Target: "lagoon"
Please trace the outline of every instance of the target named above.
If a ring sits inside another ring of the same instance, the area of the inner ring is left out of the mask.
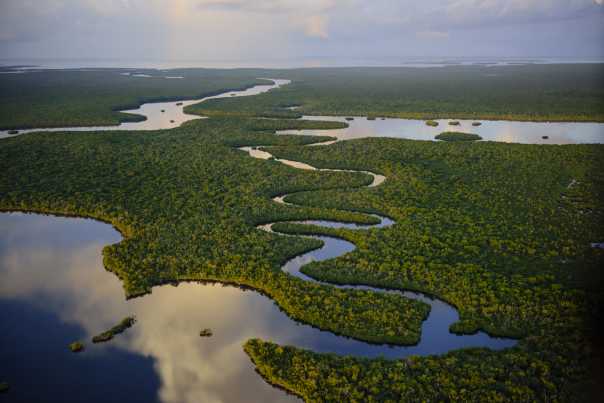
[[[330,130],[289,130],[279,131],[279,134],[296,134],[329,136],[336,137],[340,140],[349,140],[370,137],[386,137],[406,139],[436,141],[435,136],[445,131],[455,131],[478,134],[486,141],[493,141],[511,143],[536,144],[559,144],[604,143],[604,123],[568,122],[533,122],[511,121],[461,120],[455,119],[461,124],[454,126],[449,124],[453,119],[446,119],[436,120],[439,126],[433,127],[427,126],[424,120],[390,118],[369,120],[365,117],[354,117],[354,120],[347,120],[343,117],[325,116],[303,116],[302,119],[345,122],[350,126],[344,129]],[[480,122],[481,126],[473,126],[472,122]],[[543,136],[549,137],[544,140]]]

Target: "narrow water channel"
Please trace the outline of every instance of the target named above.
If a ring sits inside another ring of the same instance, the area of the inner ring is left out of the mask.
[[[458,320],[458,312],[445,302],[418,293],[400,292],[404,297],[420,300],[431,306],[430,316],[423,324],[419,345],[407,347],[371,344],[332,334],[292,320],[269,299],[256,292],[217,284],[184,283],[176,287],[169,285],[155,288],[152,294],[126,301],[119,279],[102,268],[101,250],[103,246],[120,241],[120,236],[111,226],[92,220],[17,213],[0,213],[0,308],[3,312],[0,336],[0,380],[10,382],[11,392],[0,396],[0,401],[22,402],[51,401],[231,402],[245,401],[286,402],[298,399],[268,385],[256,372],[241,346],[246,340],[256,337],[321,352],[396,359],[410,355],[440,354],[463,347],[507,348],[515,344],[515,340],[495,338],[483,333],[460,336],[449,333],[449,325]],[[325,242],[323,247],[292,259],[284,264],[283,271],[307,281],[315,281],[299,271],[308,262],[333,258],[354,250],[353,244],[337,238],[317,237]],[[114,325],[122,318],[133,314],[139,319],[134,327],[107,344],[93,345],[89,343],[91,337]],[[364,231],[369,227],[325,221],[304,221],[317,226],[341,226]],[[79,354],[70,353],[66,345],[75,340],[87,341],[86,352]],[[235,95],[253,95],[286,84],[287,80],[278,80],[272,85],[241,92]],[[269,158],[271,153],[247,147],[243,149],[255,158]],[[146,104],[137,110],[151,120],[157,109]],[[294,161],[280,160],[285,164],[300,169],[316,169],[309,165]],[[374,179],[370,186],[378,186],[388,178],[368,172]],[[199,338],[201,328],[212,328],[214,337]],[[379,217],[382,221],[376,227],[395,225],[388,217]],[[399,292],[367,287],[354,287],[379,292]],[[182,107],[174,102],[175,113],[183,114]],[[282,204],[286,194],[274,199]],[[260,229],[272,230],[269,224]],[[232,91],[218,96],[231,96]],[[115,126],[102,130],[115,130]]]
[[[169,129],[177,127],[188,121],[198,119],[202,119],[204,117],[184,113],[184,108],[191,105],[214,99],[257,95],[290,83],[290,80],[270,79],[265,79],[270,83],[254,86],[245,90],[237,91],[229,91],[216,95],[192,100],[165,102],[155,102],[142,104],[139,108],[119,111],[125,113],[144,116],[146,120],[138,122],[124,122],[118,125],[108,126],[94,126],[51,128],[43,128],[20,130],[15,134],[10,134],[8,130],[0,131],[0,139],[6,137],[10,137],[31,132],[87,131],[135,130],[150,130]]]

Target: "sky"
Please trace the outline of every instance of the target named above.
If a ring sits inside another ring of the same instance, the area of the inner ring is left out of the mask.
[[[382,61],[385,65],[416,58],[528,58],[545,57],[585,59],[604,59],[604,0],[246,0],[0,0],[0,59],[55,58],[138,60],[222,61],[256,63],[271,61],[318,65],[332,61]]]

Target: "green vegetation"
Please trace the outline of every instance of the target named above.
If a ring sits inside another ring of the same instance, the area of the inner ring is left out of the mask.
[[[422,70],[380,69],[290,70],[296,84],[258,97],[220,99],[192,108],[215,117],[191,122],[178,129],[138,133],[125,132],[28,134],[0,140],[0,208],[92,217],[114,224],[125,240],[103,250],[105,266],[119,276],[129,297],[149,292],[153,286],[174,281],[199,280],[228,282],[255,288],[272,298],[293,319],[361,340],[407,344],[418,340],[421,323],[428,313],[428,306],[396,295],[341,289],[310,283],[284,274],[279,268],[288,258],[320,246],[320,240],[269,234],[254,228],[261,223],[307,219],[369,222],[363,212],[383,214],[397,221],[393,227],[360,231],[314,227],[311,232],[336,236],[355,243],[357,249],[339,258],[307,265],[303,272],[322,281],[416,290],[439,297],[458,308],[461,318],[450,330],[463,334],[483,330],[491,334],[521,338],[517,347],[503,351],[468,349],[442,355],[393,361],[364,359],[314,353],[252,339],[244,347],[266,379],[312,401],[486,400],[491,401],[583,401],[590,384],[590,366],[597,360],[590,340],[594,333],[594,311],[602,302],[604,250],[590,246],[604,239],[604,145],[529,145],[488,142],[432,142],[379,138],[346,141],[319,147],[300,147],[318,138],[272,134],[276,129],[332,128],[342,124],[288,120],[251,119],[240,116],[293,117],[316,110],[354,116],[425,113],[426,117],[452,116],[574,120],[602,120],[600,79],[593,66],[507,66],[500,77],[482,77],[481,67]],[[317,167],[367,170],[388,176],[384,184],[368,190],[371,177],[361,173],[300,171],[274,161],[255,160],[234,147],[268,145],[276,157],[305,162]],[[299,207],[275,204],[270,197],[287,193]],[[309,226],[278,224],[278,229],[293,233],[310,232]],[[425,76],[441,87],[428,92]],[[450,84],[439,75],[446,70],[452,74]],[[284,110],[284,106],[302,104],[300,111]],[[370,78],[353,80],[362,73]]]
[[[92,343],[97,343],[106,342],[110,340],[116,335],[122,333],[135,324],[136,320],[134,317],[125,317],[120,323],[108,330],[92,338]]]
[[[402,360],[368,359],[321,354],[253,339],[245,344],[244,349],[252,359],[261,375],[271,382],[299,395],[309,402],[408,402],[412,401],[461,402],[519,402],[588,401],[587,390],[559,388],[568,382],[567,376],[573,373],[572,369],[561,372],[551,368],[547,360],[537,355],[525,355],[513,349],[495,353],[486,349],[465,349],[440,356],[410,357]]]
[[[449,118],[466,119],[500,119],[550,121],[604,121],[604,73],[600,64],[563,64],[492,67],[476,66],[453,66],[435,69],[403,68],[351,68],[274,70],[246,69],[183,69],[170,72],[185,77],[179,80],[167,80],[155,70],[141,70],[154,77],[144,79],[122,75],[125,70],[109,69],[94,71],[44,71],[33,74],[0,74],[0,129],[97,125],[114,125],[124,121],[137,121],[142,117],[116,112],[122,109],[135,108],[143,102],[190,99],[260,83],[257,76],[290,79],[295,81],[284,89],[259,96],[225,98],[187,107],[187,111],[200,114],[284,118],[296,118],[304,114],[325,115],[374,116],[425,119]],[[295,110],[284,109],[293,105],[301,107]]]
[[[432,120],[429,120],[424,123],[428,126],[435,127],[436,127],[440,124],[436,121]]]
[[[604,70],[601,64],[532,65],[492,67],[478,66],[452,66],[434,69],[424,69],[399,67],[385,68],[348,68],[267,70],[257,77],[290,78],[293,83],[280,90],[254,97],[213,100],[207,103],[188,107],[187,111],[204,115],[261,116],[278,112],[284,117],[297,117],[304,115],[377,116],[420,119],[473,119],[544,121],[604,121]],[[301,105],[296,111],[284,110],[284,106]]]
[[[165,79],[164,74],[154,70],[143,71],[153,77],[144,79],[122,75],[125,70],[115,69],[100,69],[102,70],[74,71],[51,70],[27,74],[0,74],[0,129],[19,129],[23,128],[101,125],[115,125],[125,121],[140,121],[141,116],[116,112],[120,110],[137,108],[141,103],[153,101],[171,101],[179,99],[192,99],[223,92],[230,89],[239,89],[266,82],[255,78],[260,76],[249,70],[182,69],[173,71],[185,79],[173,80]]]
[[[604,199],[604,145],[547,146],[493,143],[437,143],[375,138],[342,142],[323,147],[275,147],[270,150],[276,157],[302,161],[318,167],[367,170],[384,174],[389,178],[382,186],[366,191],[323,191],[298,193],[285,199],[300,205],[383,213],[397,220],[396,226],[378,230],[358,231],[314,227],[311,232],[340,237],[357,244],[356,250],[337,259],[307,265],[302,272],[320,280],[343,284],[360,284],[416,290],[437,296],[457,307],[461,317],[451,330],[460,333],[472,333],[480,329],[495,335],[521,337],[519,347],[507,351],[469,350],[451,355],[418,359],[416,377],[405,380],[387,375],[404,363],[348,359],[290,349],[288,355],[273,355],[275,346],[257,342],[246,347],[266,379],[313,400],[320,391],[337,401],[339,394],[362,390],[365,397],[394,393],[393,401],[406,400],[402,388],[409,384],[423,397],[441,396],[440,400],[466,400],[452,393],[451,388],[482,396],[512,400],[526,392],[529,400],[581,400],[574,386],[589,379],[593,357],[590,343],[593,308],[601,303],[602,277],[598,270],[604,259],[603,251],[590,248],[591,239],[604,239],[602,203]],[[308,233],[308,226],[282,225],[278,229],[291,233]],[[363,382],[348,372],[351,360],[367,375]],[[494,375],[478,379],[473,374],[482,372]],[[456,375],[441,378],[448,371]]]
[[[472,141],[481,140],[482,137],[476,134],[467,133],[461,132],[457,132],[447,131],[435,136],[436,139],[446,141]]]
[[[83,351],[85,347],[83,343],[79,341],[77,341],[69,344],[69,350],[75,353],[81,352]]]
[[[0,393],[4,393],[9,391],[8,390],[10,389],[10,386],[8,382],[0,382]]]
[[[213,334],[212,330],[208,328],[204,328],[206,329],[201,330],[200,335],[200,337],[211,337]]]
[[[452,126],[459,126],[460,124],[460,122],[458,121],[450,121],[448,124]]]
[[[293,318],[327,330],[369,341],[400,343],[415,342],[427,308],[424,304],[394,295],[382,295],[366,291],[340,290],[303,281],[284,274],[279,267],[289,258],[320,246],[320,241],[279,236],[254,229],[260,223],[310,218],[363,222],[374,221],[372,217],[357,213],[324,208],[297,208],[278,205],[271,200],[274,195],[307,190],[337,188],[360,188],[373,180],[368,174],[307,172],[288,167],[276,161],[255,160],[234,147],[246,145],[281,144],[303,144],[317,141],[316,137],[273,135],[274,129],[314,127],[341,127],[341,123],[256,120],[230,118],[193,121],[178,129],[139,133],[128,132],[27,134],[2,140],[0,150],[0,208],[6,210],[25,210],[91,217],[111,223],[124,235],[124,241],[103,249],[105,266],[121,278],[128,296],[133,297],[150,291],[152,286],[178,280],[212,280],[234,283],[258,289],[272,298]]]

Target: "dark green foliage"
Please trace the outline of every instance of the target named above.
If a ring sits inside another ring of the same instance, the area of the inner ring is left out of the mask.
[[[452,126],[459,126],[460,124],[460,122],[458,121],[450,121],[448,124]]]
[[[201,114],[262,116],[267,112],[292,104],[301,105],[293,113],[293,117],[302,115],[379,116],[421,119],[475,119],[545,121],[604,121],[604,70],[601,64],[532,65],[492,67],[478,66],[452,66],[443,68],[427,69],[397,67],[385,68],[352,68],[267,70],[260,77],[289,78],[294,82],[280,90],[254,97],[213,100],[207,103],[189,107],[188,111]]]
[[[293,233],[323,233],[350,240],[358,249],[339,258],[305,266],[304,273],[325,281],[418,290],[441,298],[459,308],[460,319],[451,330],[467,334],[482,328],[492,334],[522,337],[518,347],[506,351],[464,350],[440,356],[388,361],[322,355],[254,340],[245,345],[263,377],[313,401],[475,401],[586,401],[580,393],[589,378],[591,311],[601,303],[603,251],[589,246],[603,240],[604,145],[547,146],[493,143],[431,142],[376,138],[343,142],[321,147],[299,147],[317,140],[303,136],[273,136],[272,129],[336,126],[287,120],[211,119],[189,123],[178,129],[152,132],[60,133],[28,134],[0,141],[0,209],[58,213],[103,219],[117,227],[126,239],[103,250],[105,266],[121,277],[128,296],[137,296],[166,281],[215,280],[256,288],[274,299],[292,318],[338,333],[376,342],[409,343],[416,339],[428,306],[395,295],[338,289],[302,281],[280,272],[285,259],[321,246],[318,240],[274,235],[254,229],[257,224],[311,218],[365,223],[369,218],[358,211],[386,214],[397,222],[393,227],[360,231],[280,224],[278,228]],[[482,78],[482,68],[448,68],[450,83],[437,73],[395,69],[344,69],[321,76],[310,70],[287,71],[299,79],[293,86],[256,97],[222,100],[206,104],[211,114],[261,116],[269,112],[295,118],[298,111],[283,111],[284,106],[301,103],[304,114],[315,110],[346,115],[425,113],[427,117],[486,114],[503,118],[602,120],[599,75],[589,66],[528,66],[489,70],[502,76]],[[269,144],[276,157],[306,162],[318,167],[368,170],[388,176],[384,184],[372,189],[361,188],[371,180],[367,175],[342,172],[305,172],[275,162],[256,160],[232,147]],[[272,196],[296,192],[287,199],[304,207],[283,206],[270,201]],[[429,92],[422,74],[428,74],[441,87]],[[386,88],[398,74],[397,86]],[[365,80],[349,80],[369,73]]]
[[[126,70],[115,69],[75,71],[52,70],[26,74],[0,74],[0,129],[40,127],[83,126],[96,125],[115,125],[124,121],[139,121],[143,117],[136,115],[119,113],[118,110],[137,108],[141,103],[153,101],[171,101],[179,99],[192,99],[223,92],[230,89],[239,89],[266,82],[255,78],[260,76],[249,70],[231,70],[189,69],[175,70],[168,74],[183,75],[183,79],[173,80],[162,78],[167,74],[152,70],[144,72],[155,77],[145,78],[120,75]]]
[[[126,317],[118,324],[114,326],[110,329],[92,338],[93,343],[97,343],[106,342],[112,339],[116,335],[122,333],[135,324],[136,320],[134,317]]]
[[[493,66],[452,66],[440,69],[394,68],[355,68],[268,70],[236,69],[231,70],[191,69],[174,70],[169,73],[183,75],[184,79],[168,80],[155,70],[141,71],[155,77],[141,78],[120,75],[125,70],[109,69],[94,71],[46,71],[29,74],[0,75],[0,129],[118,124],[123,121],[138,121],[142,117],[116,112],[121,109],[136,108],[141,102],[190,99],[231,89],[243,88],[260,82],[255,77],[269,77],[291,79],[295,82],[281,90],[259,96],[226,98],[187,107],[188,112],[211,115],[256,116],[275,118],[298,118],[304,114],[380,116],[425,119],[446,118],[575,121],[604,121],[604,74],[600,64],[566,65]],[[284,109],[292,105],[301,107],[295,110]]]
[[[85,347],[84,344],[78,341],[74,342],[69,344],[69,348],[72,352],[76,353],[81,352],[83,351]]]
[[[335,260],[312,263],[303,268],[303,273],[327,282],[413,289],[438,296],[459,308],[461,318],[450,330],[469,334],[481,329],[493,334],[522,337],[518,348],[503,352],[481,351],[471,365],[464,361],[473,357],[469,351],[454,353],[456,365],[449,363],[451,355],[416,359],[419,372],[403,378],[391,378],[405,362],[368,361],[314,354],[291,348],[283,362],[273,348],[258,342],[245,347],[267,379],[315,401],[346,400],[340,393],[359,393],[358,402],[389,396],[393,401],[406,400],[406,390],[428,400],[466,400],[468,396],[483,396],[477,400],[516,400],[524,393],[528,400],[584,400],[578,385],[589,379],[592,352],[589,340],[592,308],[602,303],[602,276],[597,274],[604,261],[604,251],[589,247],[593,239],[604,239],[604,145],[547,146],[494,143],[439,143],[377,138],[342,142],[323,147],[277,147],[270,150],[276,157],[302,161],[318,167],[366,170],[382,173],[389,179],[382,185],[369,191],[334,191],[302,192],[285,200],[306,206],[382,212],[396,220],[395,226],[379,230],[356,231],[286,224],[276,228],[289,233],[315,233],[337,236],[355,243],[358,249]],[[347,369],[354,364],[367,374],[363,381],[349,377]],[[538,365],[540,374],[525,370]],[[474,373],[487,374],[476,379]]]
[[[440,124],[436,121],[432,120],[429,120],[424,123],[428,126],[435,127],[436,127]]]
[[[245,344],[244,349],[251,358],[261,375],[271,382],[299,395],[309,402],[408,402],[423,401],[446,402],[537,402],[569,401],[584,402],[589,401],[584,389],[575,390],[567,387],[568,378],[577,376],[576,368],[559,365],[573,362],[571,357],[552,363],[547,355],[528,354],[517,349],[494,352],[484,349],[465,349],[440,356],[412,357],[400,360],[368,359],[321,354],[253,339]]]
[[[265,120],[261,121],[230,118],[193,121],[177,129],[152,132],[54,133],[28,134],[0,141],[0,208],[76,215],[101,219],[114,225],[126,237],[122,242],[106,247],[103,252],[105,266],[121,277],[128,297],[149,292],[152,286],[177,280],[212,280],[235,283],[255,288],[269,295],[293,318],[338,333],[370,341],[415,342],[427,306],[396,296],[362,291],[340,290],[303,281],[284,274],[279,268],[288,258],[320,246],[320,241],[272,235],[256,229],[256,224],[306,218],[366,222],[374,219],[358,213],[319,208],[295,208],[276,204],[271,199],[274,195],[307,190],[337,188],[357,188],[369,184],[372,178],[366,174],[307,172],[288,167],[276,161],[255,160],[234,146],[270,144],[301,144],[313,142],[318,138],[299,136],[275,136],[269,131],[257,130],[268,127],[291,128],[322,125],[318,123]]]
[[[439,140],[455,142],[462,141],[473,141],[480,140],[483,138],[476,134],[458,132],[446,131],[434,137]]]

